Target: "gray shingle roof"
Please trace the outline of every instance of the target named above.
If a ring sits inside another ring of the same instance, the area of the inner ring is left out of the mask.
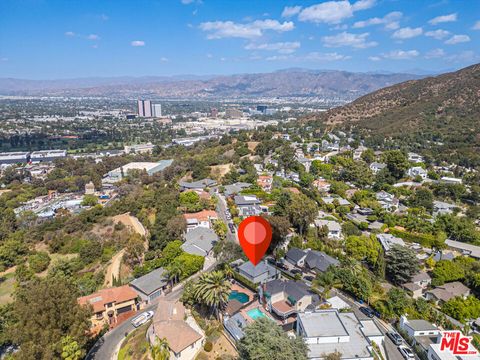
[[[218,240],[218,237],[214,231],[210,229],[203,227],[197,227],[186,233],[185,238],[185,243],[181,246],[184,251],[188,253],[196,255],[205,256],[210,252],[215,244]]]
[[[286,254],[286,258],[291,261],[296,263],[306,255],[306,253],[302,250],[298,248],[293,247],[291,248],[290,248]]]
[[[276,270],[275,268],[263,261],[259,263],[255,266],[249,261],[245,261],[239,268],[240,269],[244,272],[248,274],[253,278],[265,273],[274,274],[275,274]]]
[[[216,185],[216,181],[208,178],[200,180],[197,181],[191,182],[180,181],[179,184],[182,188],[187,189],[193,189],[209,187]]]
[[[331,266],[336,266],[340,264],[340,262],[332,257],[322,252],[314,250],[310,250],[307,254],[305,261],[309,268],[317,270],[324,272]]]
[[[151,295],[150,294],[166,285],[168,281],[165,277],[167,272],[162,268],[158,268],[141,277],[137,278],[130,282],[130,285],[136,289],[147,295]]]
[[[287,297],[293,297],[296,301],[300,299],[306,295],[310,295],[308,286],[301,282],[290,280],[286,280],[277,279],[267,282],[265,285],[266,292],[272,295],[280,293],[285,293]]]

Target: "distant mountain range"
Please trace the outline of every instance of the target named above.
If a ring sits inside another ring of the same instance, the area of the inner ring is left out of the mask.
[[[171,77],[134,77],[86,78],[55,80],[29,80],[6,78],[0,78],[0,95],[77,96],[90,96],[128,98],[143,97],[147,98],[212,100],[217,99],[240,99],[276,98],[313,98],[342,101],[349,101],[381,88],[409,80],[422,78],[421,75],[398,73],[381,74],[377,73],[357,73],[341,71],[313,70],[293,68],[269,73],[243,74],[224,76],[202,76],[186,75]]]

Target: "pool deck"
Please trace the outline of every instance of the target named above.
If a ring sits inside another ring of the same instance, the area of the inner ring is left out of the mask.
[[[235,291],[245,293],[249,298],[249,303],[254,297],[254,292],[244,287],[237,283],[233,283],[231,287],[231,291]]]

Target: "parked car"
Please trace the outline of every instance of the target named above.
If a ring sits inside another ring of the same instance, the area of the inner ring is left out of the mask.
[[[302,271],[298,269],[294,269],[290,270],[291,273],[295,275],[300,274],[302,274]]]
[[[276,265],[276,261],[275,259],[271,257],[267,257],[267,262],[272,265]]]
[[[413,352],[408,348],[404,346],[399,346],[398,348],[401,354],[406,360],[415,359],[415,356]]]
[[[153,311],[148,311],[139,315],[131,320],[132,325],[136,328],[144,324],[153,317],[154,313]]]
[[[287,266],[285,265],[281,262],[276,262],[276,266],[281,269],[284,270],[288,270]]]
[[[371,309],[363,306],[358,309],[364,314],[370,318],[373,318],[374,316],[374,311]]]
[[[315,277],[310,275],[305,276],[304,277],[303,276],[304,280],[311,282],[315,279]]]
[[[392,341],[397,346],[402,344],[403,340],[401,336],[397,333],[395,332],[388,332],[387,335]]]
[[[236,232],[236,229],[233,223],[228,223],[228,226],[231,232],[234,233]]]

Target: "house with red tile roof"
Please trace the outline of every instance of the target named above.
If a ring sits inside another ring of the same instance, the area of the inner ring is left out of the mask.
[[[137,311],[137,300],[138,294],[128,285],[124,285],[124,286],[102,289],[92,294],[78,298],[77,300],[80,305],[89,306],[93,307],[93,314],[91,318],[92,328],[101,327],[105,324],[107,324],[112,327],[126,317],[122,315]]]
[[[211,228],[213,220],[217,220],[218,218],[216,211],[212,210],[204,210],[194,213],[187,213],[182,215],[186,221],[187,225],[187,232],[196,228],[200,226],[200,227]]]

